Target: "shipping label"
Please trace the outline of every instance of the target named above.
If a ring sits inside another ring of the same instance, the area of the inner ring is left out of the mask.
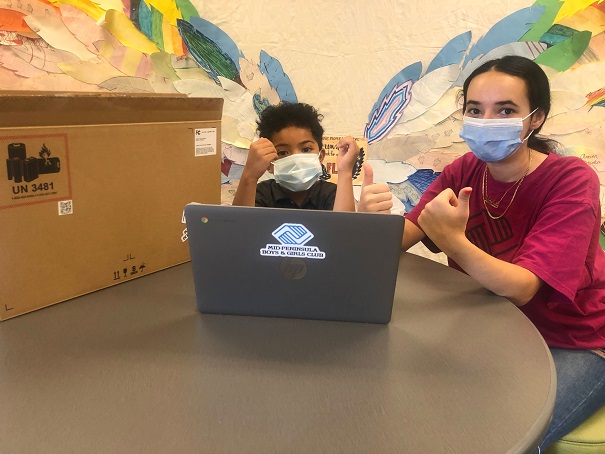
[[[55,202],[71,199],[71,187],[69,169],[69,161],[68,140],[66,134],[51,134],[47,135],[0,136],[0,209],[10,208],[41,203]]]
[[[217,128],[202,128],[198,129],[195,129],[195,156],[197,157],[201,156],[216,155],[217,153]]]

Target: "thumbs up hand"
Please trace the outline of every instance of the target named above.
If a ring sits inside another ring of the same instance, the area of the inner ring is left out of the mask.
[[[461,189],[457,197],[452,189],[445,189],[440,193],[431,201],[426,204],[418,219],[418,223],[427,236],[444,252],[449,256],[448,251],[452,251],[452,246],[458,241],[466,238],[465,235],[469,214],[469,202],[472,190],[469,186]]]
[[[373,212],[390,214],[390,211],[393,205],[391,193],[387,184],[373,184],[373,170],[370,164],[366,162],[363,165],[364,177],[360,199],[358,206],[358,212]]]

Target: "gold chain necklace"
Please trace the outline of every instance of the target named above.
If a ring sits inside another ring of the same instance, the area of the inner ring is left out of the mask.
[[[492,200],[488,195],[487,184],[488,168],[486,163],[483,175],[482,188],[482,196],[485,209],[490,218],[494,220],[498,220],[504,216],[512,204],[519,188],[530,170],[532,161],[532,151],[530,148],[529,153],[529,161],[528,166],[524,174],[515,184],[508,188],[498,202]],[[495,216],[489,210],[488,205],[490,205],[494,208],[498,208],[500,204],[513,187],[515,188],[511,199],[508,205],[505,209],[502,214]]]

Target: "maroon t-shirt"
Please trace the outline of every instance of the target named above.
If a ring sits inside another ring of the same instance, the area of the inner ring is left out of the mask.
[[[584,161],[575,157],[561,157],[551,153],[541,165],[525,178],[506,214],[501,219],[493,220],[486,214],[481,191],[485,164],[471,153],[467,153],[449,165],[427,190],[416,207],[405,218],[418,226],[417,219],[425,204],[446,188],[451,188],[457,195],[462,187],[473,187],[470,203],[470,213],[466,231],[467,238],[478,247],[494,257],[530,270],[546,283],[533,298],[520,308],[536,326],[549,346],[566,348],[589,349],[605,347],[605,254],[599,243],[600,219],[600,191],[598,176]],[[491,200],[499,200],[514,183],[502,183],[495,180],[488,173],[487,188]],[[492,215],[500,215],[508,205],[514,191],[513,187],[501,202],[498,209],[490,208]],[[436,251],[435,245],[426,237],[425,243],[430,250]],[[450,266],[461,269],[456,263],[450,260]]]

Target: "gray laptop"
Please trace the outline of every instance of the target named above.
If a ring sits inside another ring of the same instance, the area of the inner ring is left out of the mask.
[[[185,207],[185,214],[198,308],[203,313],[280,317],[376,323],[390,322],[399,261],[404,221],[403,217],[394,215],[268,208],[190,204]]]

